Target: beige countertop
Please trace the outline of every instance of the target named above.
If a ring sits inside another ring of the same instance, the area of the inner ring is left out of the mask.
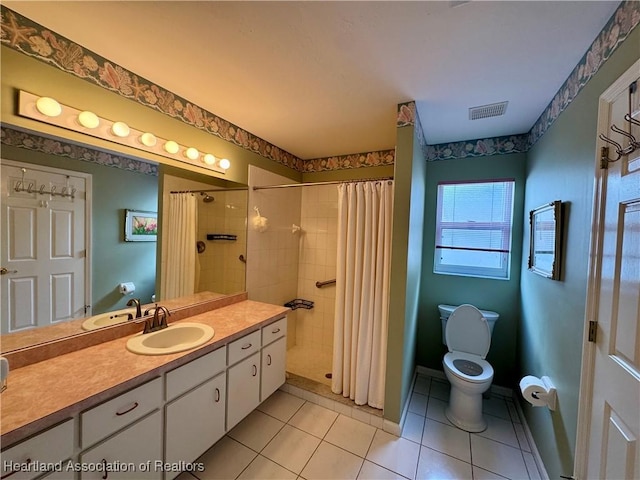
[[[82,411],[218,348],[283,316],[290,310],[285,307],[247,300],[193,316],[177,322],[186,321],[207,324],[214,328],[215,334],[211,340],[201,347],[188,351],[168,355],[148,356],[131,353],[126,348],[126,343],[130,335],[10,371],[8,379],[8,387],[0,396],[0,439],[3,448],[45,428],[53,425]]]

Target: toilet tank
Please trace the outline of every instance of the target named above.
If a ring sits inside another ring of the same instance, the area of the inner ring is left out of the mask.
[[[458,306],[442,304],[437,306],[440,313],[440,317],[442,325],[442,343],[446,345],[445,333],[446,329],[446,324],[447,320],[451,314]],[[499,319],[499,314],[495,312],[491,311],[484,310],[480,310],[483,316],[487,321],[489,326],[491,335],[492,335],[495,323]]]

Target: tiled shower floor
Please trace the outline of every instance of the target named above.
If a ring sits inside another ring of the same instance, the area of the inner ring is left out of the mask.
[[[287,350],[287,360],[286,371],[294,374],[331,387],[331,380],[326,378],[326,374],[331,372],[332,364],[332,354],[312,347],[305,347],[297,345]]]

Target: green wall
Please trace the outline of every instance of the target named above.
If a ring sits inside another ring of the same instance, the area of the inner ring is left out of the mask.
[[[437,305],[441,303],[455,305],[470,303],[482,309],[495,311],[501,315],[494,328],[490,351],[487,358],[494,368],[494,384],[511,388],[515,385],[518,372],[516,365],[516,343],[518,323],[520,319],[519,290],[522,249],[523,211],[526,154],[512,154],[429,162],[426,167],[426,185],[424,239],[422,263],[422,282],[419,308],[417,364],[442,371],[442,360],[447,348],[442,343],[442,329]],[[510,280],[486,279],[433,273],[435,237],[435,223],[438,182],[488,179],[511,178],[515,179],[514,213],[513,224]]]
[[[419,145],[414,126],[398,127],[396,152],[392,244],[386,381],[384,418],[399,424],[410,391],[415,365],[416,340],[419,292],[421,281],[421,262],[422,256],[426,165]]]
[[[91,174],[93,192],[91,216],[92,230],[91,240],[92,252],[92,313],[96,314],[123,307],[129,299],[118,292],[118,284],[124,282],[133,282],[136,286],[135,296],[145,303],[151,302],[151,295],[155,293],[156,255],[156,242],[124,242],[124,229],[125,209],[133,209],[149,211],[158,211],[158,177],[136,173],[83,161],[22,149],[17,147],[2,145],[2,158]]]
[[[564,239],[561,281],[553,281],[531,273],[526,268],[526,257],[522,261],[521,290],[522,316],[519,337],[519,357],[522,375],[550,376],[558,390],[558,409],[552,412],[545,408],[535,408],[521,400],[526,417],[550,478],[572,474],[576,439],[583,332],[585,311],[596,149],[598,97],[640,57],[640,29],[636,28],[600,69],[575,99],[537,143],[528,151],[525,212],[556,199],[565,201]],[[528,233],[525,232],[525,248],[528,248]]]

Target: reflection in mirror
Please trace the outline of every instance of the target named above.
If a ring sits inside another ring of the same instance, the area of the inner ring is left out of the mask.
[[[555,280],[560,280],[561,245],[562,219],[562,202],[557,200],[530,211],[530,252],[528,265],[529,270],[542,276]]]
[[[2,195],[6,194],[19,178],[23,167],[35,175],[37,170],[55,168],[78,173],[90,177],[88,197],[78,195],[64,200],[78,203],[82,197],[87,202],[86,246],[75,253],[80,257],[86,256],[85,285],[77,294],[78,300],[67,312],[59,307],[55,322],[37,322],[33,320],[36,309],[47,310],[48,305],[14,303],[14,313],[2,311],[1,352],[85,332],[80,325],[88,317],[126,308],[127,300],[139,298],[142,304],[152,304],[159,292],[156,282],[156,254],[161,252],[161,238],[157,242],[124,242],[125,210],[130,209],[162,213],[163,198],[158,193],[166,174],[186,183],[185,189],[202,188],[224,189],[219,193],[210,193],[216,201],[205,203],[198,197],[200,210],[206,230],[198,233],[198,241],[204,242],[207,256],[199,255],[202,280],[194,291],[210,291],[217,296],[244,291],[244,266],[237,257],[245,252],[246,228],[240,232],[237,227],[246,225],[246,191],[224,192],[225,188],[238,188],[246,186],[173,167],[167,167],[92,149],[59,139],[53,139],[3,126]],[[21,192],[31,198],[34,215],[39,210],[56,213],[52,206],[61,198]],[[206,233],[216,233],[223,225],[238,232],[237,241],[229,244],[206,240]],[[7,289],[12,275],[2,275],[2,304],[7,306]],[[129,282],[135,284],[135,291],[131,296],[120,293],[120,284]],[[26,165],[9,174],[7,159]],[[9,258],[7,237],[1,243],[3,263]],[[222,220],[212,212],[217,209],[229,214]],[[7,217],[7,204],[3,196],[3,219]],[[37,180],[38,187],[48,182],[47,177],[41,182]],[[40,267],[42,262],[37,260],[33,263]],[[15,317],[11,328],[11,314]]]

